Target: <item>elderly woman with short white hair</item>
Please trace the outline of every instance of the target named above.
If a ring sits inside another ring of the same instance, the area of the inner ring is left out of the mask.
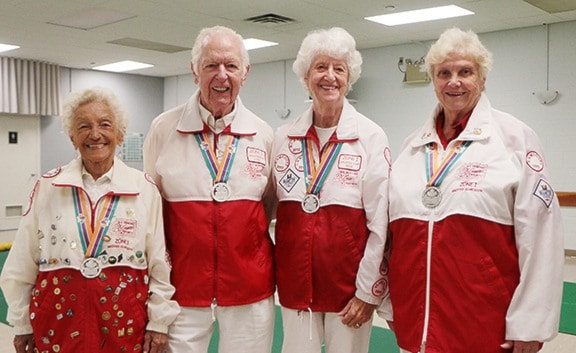
[[[352,36],[342,28],[312,31],[303,41],[293,68],[312,100],[311,106],[294,121],[280,128],[276,135],[272,159],[274,163],[273,173],[278,201],[275,235],[276,243],[275,255],[278,292],[281,305],[284,331],[283,353],[319,353],[324,345],[326,353],[339,352],[363,353],[368,351],[373,311],[387,291],[386,273],[387,267],[383,261],[387,224],[387,183],[390,166],[390,154],[387,136],[379,126],[358,112],[345,97],[360,76],[362,60]]]
[[[394,321],[393,325],[401,352],[534,353],[557,333],[562,292],[563,245],[562,226],[558,201],[552,189],[541,143],[535,132],[520,120],[493,107],[484,91],[487,75],[492,65],[492,56],[474,32],[453,28],[445,31],[431,47],[425,58],[438,103],[422,126],[407,137],[391,172],[389,188],[389,205],[391,244],[390,271],[390,296],[393,312],[381,311],[384,318]]]
[[[179,313],[179,307],[171,298],[175,289],[169,282],[170,269],[165,260],[165,247],[160,195],[154,183],[142,172],[127,166],[115,155],[115,149],[122,144],[127,126],[127,118],[113,93],[100,87],[72,93],[64,104],[62,126],[80,155],[67,165],[48,172],[36,183],[30,197],[30,203],[23,217],[0,278],[0,284],[9,306],[8,320],[14,327],[14,345],[17,353],[40,352],[129,352],[164,353],[167,340],[168,327]]]

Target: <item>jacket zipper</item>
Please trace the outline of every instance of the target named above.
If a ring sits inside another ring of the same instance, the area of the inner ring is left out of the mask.
[[[214,207],[213,222],[214,250],[214,266],[213,289],[213,296],[210,307],[212,314],[212,321],[216,321],[215,311],[217,307],[217,296],[218,286],[217,282],[218,274],[218,237],[217,233],[218,229],[217,222],[217,211],[218,205],[214,205],[217,202],[212,201]]]
[[[431,268],[432,244],[432,237],[434,224],[434,220],[432,218],[428,223],[428,236],[427,243],[426,266],[426,277],[425,300],[425,313],[423,327],[422,340],[420,349],[418,353],[425,353],[427,336],[428,331],[430,306]]]

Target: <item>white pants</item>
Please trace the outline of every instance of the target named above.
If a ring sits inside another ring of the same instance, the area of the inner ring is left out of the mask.
[[[371,321],[366,323],[357,329],[348,327],[341,322],[342,318],[335,313],[331,313],[315,312],[311,314],[307,311],[300,311],[282,307],[282,318],[284,334],[284,339],[282,349],[282,353],[320,353],[322,345],[325,345],[325,353],[367,353],[369,349],[369,343],[371,331]]]
[[[168,345],[171,353],[206,353],[208,349],[215,325],[214,318],[218,321],[219,341],[218,348],[220,353],[271,353],[273,337],[275,309],[273,296],[256,303],[242,306],[218,307],[212,312],[212,308],[181,307],[181,312],[169,330],[169,340]]]

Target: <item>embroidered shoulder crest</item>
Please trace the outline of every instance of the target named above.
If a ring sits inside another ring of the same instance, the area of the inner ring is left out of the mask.
[[[62,168],[60,167],[53,169],[49,171],[42,175],[43,178],[52,178],[56,176],[61,172]]]

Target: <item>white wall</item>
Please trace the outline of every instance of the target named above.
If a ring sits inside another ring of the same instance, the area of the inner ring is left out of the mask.
[[[560,96],[553,104],[543,105],[533,96],[533,92],[546,89],[546,27],[542,26],[489,33],[479,35],[483,42],[494,55],[494,67],[488,77],[486,91],[494,107],[512,114],[524,121],[538,133],[544,145],[547,161],[552,177],[552,184],[556,191],[576,191],[576,154],[572,143],[576,136],[576,33],[576,21],[550,25],[549,31],[550,55],[549,88],[560,91]],[[356,108],[384,128],[390,140],[393,157],[397,154],[404,137],[422,124],[437,102],[431,84],[409,85],[402,83],[403,75],[397,68],[398,57],[418,59],[426,53],[430,43],[391,46],[361,51],[363,56],[362,75],[349,97],[357,100]],[[247,83],[240,93],[245,104],[276,128],[287,121],[278,118],[276,109],[289,108],[292,112],[288,119],[294,118],[305,109],[307,95],[291,70],[292,60],[253,65]],[[164,108],[168,109],[185,101],[195,89],[190,74],[166,79],[164,87]],[[563,208],[565,230],[565,248],[576,250],[576,208]]]

